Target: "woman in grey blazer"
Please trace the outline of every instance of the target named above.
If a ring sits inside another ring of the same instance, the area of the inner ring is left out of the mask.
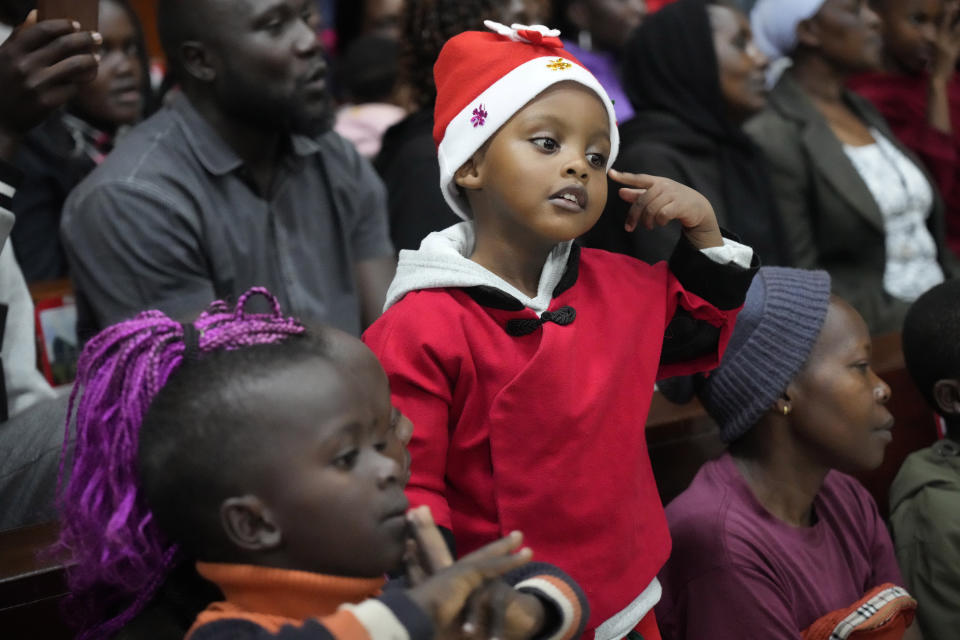
[[[866,3],[855,0],[761,0],[753,10],[752,21],[757,40],[772,58],[790,57],[792,63],[770,93],[767,109],[746,125],[746,130],[768,158],[773,188],[796,267],[825,269],[831,274],[834,291],[857,307],[874,333],[899,330],[910,302],[928,288],[960,273],[960,265],[944,244],[943,205],[936,188],[914,156],[898,142],[880,114],[867,101],[844,89],[848,76],[879,67],[881,47],[879,19]]]

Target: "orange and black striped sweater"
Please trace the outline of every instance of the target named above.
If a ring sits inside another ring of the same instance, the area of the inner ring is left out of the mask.
[[[200,614],[187,635],[185,640],[258,640],[267,638],[285,640],[430,640],[434,634],[433,622],[406,594],[403,588],[394,588],[382,578],[367,579],[330,576],[307,572],[244,565],[201,563],[196,566],[201,575],[219,586],[227,600],[213,604]],[[544,563],[532,563],[506,575],[507,582],[518,590],[530,593],[540,598],[548,612],[548,626],[538,637],[551,640],[569,640],[579,636],[589,615],[585,596],[576,583],[558,568]]]

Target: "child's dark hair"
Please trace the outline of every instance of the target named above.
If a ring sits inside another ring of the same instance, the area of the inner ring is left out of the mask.
[[[960,280],[949,280],[927,291],[914,302],[906,315],[902,332],[902,347],[907,368],[914,382],[926,400],[935,411],[939,411],[933,392],[934,384],[940,379],[960,377]]]
[[[495,11],[504,0],[407,0],[404,4],[401,45],[401,78],[412,90],[412,98],[417,108],[422,109],[432,106],[436,98],[436,89],[433,77],[433,67],[442,48],[448,39],[464,31],[484,29],[483,20],[495,16]]]
[[[241,560],[232,546],[227,544],[220,525],[219,509],[223,500],[249,491],[245,480],[256,472],[259,463],[269,464],[273,459],[265,455],[282,435],[282,425],[257,423],[246,416],[256,413],[260,397],[250,392],[260,381],[300,362],[316,358],[329,359],[327,344],[322,335],[313,332],[296,340],[212,353],[176,371],[154,400],[144,419],[139,435],[138,469],[141,493],[162,531],[190,556],[210,562],[237,562]]]
[[[264,345],[282,343],[306,331],[298,321],[282,315],[277,300],[263,288],[255,288],[242,295],[232,310],[224,301],[214,302],[193,324],[183,325],[154,310],[105,329],[86,344],[78,364],[77,382],[70,400],[60,475],[62,484],[65,462],[69,457],[70,416],[76,403],[76,436],[68,485],[57,494],[61,517],[61,535],[55,550],[68,553],[75,564],[68,569],[70,618],[80,630],[79,639],[110,637],[146,606],[179,558],[179,548],[170,542],[148,506],[138,482],[138,444],[141,427],[149,422],[155,431],[170,426],[172,404],[181,407],[176,419],[186,421],[193,411],[204,417],[227,402],[229,385],[240,372],[214,366],[223,351],[250,351],[249,367],[258,356],[274,357]],[[246,301],[253,295],[265,295],[272,303],[273,313],[257,314],[245,312]],[[202,383],[188,372],[210,357],[214,357]],[[193,390],[174,383],[167,398],[167,383],[182,376],[194,382]],[[183,456],[203,456],[203,451],[183,451]],[[189,507],[187,499],[178,506]],[[285,355],[295,349],[282,349]]]

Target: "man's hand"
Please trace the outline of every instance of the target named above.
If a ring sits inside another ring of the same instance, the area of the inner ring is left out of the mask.
[[[96,77],[98,69],[97,49],[103,40],[99,33],[80,30],[79,23],[64,19],[36,22],[36,13],[32,11],[27,20],[0,47],[0,124],[0,154],[10,152],[20,137],[42,121],[76,94],[82,84],[92,81]]]
[[[641,223],[648,229],[665,225],[672,220],[678,220],[684,228],[684,234],[697,249],[723,246],[723,240],[714,210],[708,200],[698,192],[691,188],[669,179],[645,174],[633,174],[610,169],[609,174],[612,179],[628,186],[619,190],[619,196],[631,205],[626,218],[625,229],[632,232]]]

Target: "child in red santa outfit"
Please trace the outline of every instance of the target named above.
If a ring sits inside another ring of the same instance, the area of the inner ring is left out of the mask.
[[[711,205],[695,191],[664,178],[609,172],[627,186],[619,195],[634,204],[625,223],[628,229],[679,220],[686,230],[669,263],[649,265],[628,257],[579,247],[572,242],[597,222],[607,198],[607,173],[616,156],[619,141],[612,103],[595,78],[562,47],[557,30],[486,23],[493,32],[465,32],[447,42],[434,68],[437,90],[434,136],[438,149],[444,198],[466,222],[427,236],[418,251],[403,251],[383,315],[363,336],[388,372],[395,405],[414,422],[410,502],[428,505],[461,554],[522,528],[540,558],[566,569],[585,588],[593,614],[586,631],[600,640],[637,634],[648,640],[660,638],[651,609],[661,595],[656,575],[670,553],[670,538],[646,448],[644,428],[655,379],[710,369],[718,363],[754,272],[752,249],[723,238]]]

